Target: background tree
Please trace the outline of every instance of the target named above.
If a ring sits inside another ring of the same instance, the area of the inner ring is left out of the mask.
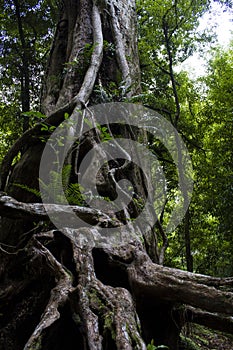
[[[210,1],[164,1],[148,1],[138,1],[139,27],[139,46],[142,69],[142,75],[144,98],[144,103],[149,105],[170,118],[174,125],[177,126],[181,111],[180,101],[179,86],[182,86],[182,77],[180,82],[179,74],[176,71],[177,66],[184,61],[196,51],[202,49],[200,48],[213,40],[213,32],[209,29],[201,32],[197,30],[200,17],[210,8]]]
[[[198,271],[203,272],[203,266],[211,265],[212,272],[216,275],[227,274],[231,275],[231,263],[232,245],[231,240],[232,224],[230,219],[230,213],[232,206],[232,189],[229,185],[232,181],[232,145],[231,141],[232,135],[232,125],[231,121],[232,107],[231,87],[232,63],[232,46],[225,50],[219,48],[215,51],[209,65],[208,75],[204,80],[206,88],[205,98],[200,102],[201,108],[199,115],[200,119],[199,128],[199,132],[202,136],[202,144],[203,150],[195,154],[193,158],[197,163],[197,195],[199,199],[197,208],[202,208],[202,217],[207,219],[202,224],[209,232],[205,235],[209,239],[202,248],[203,255],[199,262]],[[217,245],[214,243],[218,241]],[[205,188],[204,192],[201,191]]]
[[[12,122],[15,121],[15,127],[11,123],[11,130],[16,129],[9,138],[9,142],[16,139],[19,135],[35,122],[39,114],[32,113],[32,110],[39,110],[41,90],[41,84],[46,61],[46,56],[49,51],[49,47],[53,28],[55,25],[57,10],[55,4],[49,2],[37,3],[37,1],[28,2],[14,0],[10,1],[1,1],[1,7],[3,10],[0,20],[1,24],[1,56],[0,60],[1,66],[1,79],[2,87],[1,91],[2,101],[2,107],[5,111],[1,115],[1,119],[2,131],[5,127],[9,130],[8,126],[9,118],[4,118],[5,114],[10,115]],[[31,114],[24,114],[31,110]],[[12,101],[15,101],[13,105]]]
[[[143,1],[138,1],[139,26],[139,45],[142,70],[143,102],[152,108],[158,111],[172,122],[173,125],[184,135],[186,135],[186,142],[189,138],[189,133],[186,114],[192,112],[184,106],[187,102],[191,105],[190,97],[187,96],[187,88],[191,83],[189,77],[182,72],[177,73],[177,67],[189,57],[190,57],[195,50],[202,50],[202,48],[214,40],[214,35],[210,28],[202,32],[198,31],[199,20],[202,15],[210,9],[211,1],[202,2],[184,1],[169,1],[163,2]],[[183,236],[182,242],[184,242],[185,252],[185,258],[188,270],[193,272],[193,260],[191,251],[189,210],[185,218],[185,222],[178,232],[177,236]],[[167,170],[170,187],[170,196],[164,211],[170,212],[172,206],[176,205],[176,184],[174,171],[171,173],[171,163],[163,160],[163,167]],[[160,159],[166,159],[166,156],[159,154]]]

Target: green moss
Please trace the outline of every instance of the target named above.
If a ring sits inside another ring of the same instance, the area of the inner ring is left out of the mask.
[[[105,332],[106,330],[110,331],[112,339],[115,340],[116,340],[116,332],[114,328],[114,313],[111,311],[110,311],[104,315],[104,328]]]
[[[160,345],[156,346],[154,344],[154,339],[152,339],[150,343],[150,344],[147,345],[147,350],[152,350],[165,349],[169,349],[168,347],[164,345]]]
[[[81,324],[82,326],[82,321],[79,314],[75,313],[73,313],[72,316],[72,318],[76,325],[80,326]]]
[[[118,69],[116,69],[116,76],[115,74],[116,79],[116,83],[118,86],[121,85],[122,81],[122,72]]]
[[[95,306],[101,310],[101,309],[105,307],[105,305],[104,305],[102,300],[101,299],[98,295],[97,291],[95,290],[93,290],[89,292],[88,296],[90,300],[91,303],[95,305]]]
[[[103,326],[104,332],[108,332],[110,333],[113,340],[117,339],[116,338],[116,333],[114,325],[114,314],[112,311],[108,311],[107,307],[99,296],[97,291],[95,290],[91,290],[88,295],[89,298],[92,305],[96,308],[97,308],[100,314],[99,316],[103,321]]]
[[[182,336],[181,335],[180,342],[179,350],[201,350],[201,349],[194,341],[189,338]]]
[[[41,337],[39,337],[33,341],[33,343],[29,348],[29,350],[38,350],[42,349],[42,341]]]
[[[139,344],[140,340],[137,333],[131,330],[129,325],[127,323],[126,325],[126,329],[128,334],[130,335],[131,343],[133,347],[133,348],[137,346]]]
[[[116,50],[115,49],[115,45],[112,43],[106,40],[104,40],[103,46],[104,50],[107,54],[110,57],[114,56]]]

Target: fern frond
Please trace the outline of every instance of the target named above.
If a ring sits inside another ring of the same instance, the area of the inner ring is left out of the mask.
[[[72,183],[70,184],[69,184],[65,192],[66,196],[67,199],[70,204],[83,205],[85,201],[85,197],[82,193],[82,191],[85,189],[77,183]]]
[[[72,167],[70,164],[65,165],[62,169],[62,182],[64,190],[66,190],[68,186],[69,182],[70,175]]]
[[[39,198],[41,198],[41,192],[38,190],[34,188],[30,188],[29,186],[23,184],[15,183],[12,185],[20,188],[28,192],[33,194]]]

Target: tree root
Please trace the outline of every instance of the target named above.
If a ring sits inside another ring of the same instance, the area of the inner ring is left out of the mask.
[[[42,316],[40,322],[29,339],[24,348],[26,350],[38,348],[38,344],[41,344],[42,340],[44,334],[46,329],[52,325],[60,316],[58,309],[60,306],[64,305],[68,298],[69,294],[73,290],[72,283],[72,278],[65,270],[62,266],[54,257],[48,249],[42,245],[39,241],[35,240],[34,250],[35,248],[40,255],[44,256],[46,260],[48,265],[54,272],[55,276],[58,281],[56,286],[52,289],[50,299]]]
[[[86,251],[81,252],[82,262],[79,283],[76,292],[79,298],[79,307],[78,305],[79,315],[83,322],[86,335],[86,339],[88,339],[88,349],[100,349],[104,348],[109,349],[114,342],[117,349],[135,349],[142,350],[146,349],[145,344],[140,335],[140,324],[137,316],[135,306],[131,294],[125,288],[114,288],[104,284],[96,278],[91,249],[88,255]]]
[[[72,335],[79,338],[80,348],[84,350],[116,349],[123,350],[133,349],[144,350],[149,342],[153,339],[157,345],[162,344],[170,346],[170,349],[177,349],[178,335],[183,325],[187,322],[196,322],[221,331],[232,333],[233,293],[220,288],[232,288],[232,279],[213,278],[208,276],[196,275],[188,272],[166,268],[151,262],[142,245],[138,242],[128,244],[120,247],[100,248],[82,247],[78,246],[75,237],[66,232],[61,232],[54,230],[28,237],[28,242],[25,247],[21,247],[15,255],[17,264],[17,256],[25,256],[29,283],[40,279],[45,275],[51,274],[54,283],[40,320],[35,326],[33,331],[19,348],[14,341],[14,349],[49,349],[51,340],[54,336],[54,329],[61,327],[65,308],[76,332]],[[5,288],[0,296],[3,303],[16,299],[18,294],[24,293],[29,285],[20,285],[18,276],[17,281],[12,279],[12,285],[20,287],[18,291]],[[64,248],[68,255],[68,259],[61,253]],[[12,348],[9,340],[7,350]],[[16,317],[12,322],[18,322]]]
[[[2,217],[5,217],[17,219],[23,219],[35,222],[38,221],[48,221],[50,216],[63,216],[66,221],[66,215],[73,211],[80,219],[85,221],[93,225],[99,224],[97,225],[104,227],[117,227],[122,224],[114,217],[114,219],[109,212],[109,215],[105,214],[99,210],[86,207],[76,206],[72,206],[53,204],[31,203],[25,203],[19,202],[13,198],[7,195],[3,192],[0,192],[0,213]],[[65,220],[63,225],[65,226]]]

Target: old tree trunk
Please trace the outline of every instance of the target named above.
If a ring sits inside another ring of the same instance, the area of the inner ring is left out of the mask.
[[[90,224],[77,227],[65,218],[69,213],[67,203],[57,202],[45,205],[34,194],[38,188],[39,168],[43,149],[51,131],[65,120],[79,120],[76,141],[65,161],[70,184],[77,184],[80,165],[85,155],[103,140],[120,134],[128,137],[145,139],[145,135],[135,128],[128,128],[124,125],[117,124],[110,127],[106,119],[104,128],[95,122],[95,117],[90,110],[91,106],[101,103],[122,101],[140,93],[140,76],[137,50],[135,4],[133,0],[92,1],[88,0],[64,0],[49,59],[43,93],[42,110],[47,119],[26,132],[16,142],[3,161],[2,170],[0,206],[1,214],[0,325],[1,329],[0,338],[1,349],[140,349],[146,349],[146,345],[153,339],[155,344],[166,345],[171,349],[178,349],[180,331],[186,322],[195,322],[233,334],[233,295],[232,291],[233,278],[222,279],[199,275],[164,267],[160,264],[162,252],[156,246],[156,237],[149,221],[140,232],[141,238],[123,240],[129,226],[133,231],[135,226],[127,224],[135,219],[140,211],[137,201],[131,202],[127,208],[116,213],[111,209],[102,213],[99,198],[93,198],[87,206],[84,201],[71,203],[73,212],[80,218]],[[138,198],[145,199],[151,188],[145,189],[145,178],[139,168],[121,157],[114,162],[104,162],[96,179],[100,195],[110,200],[116,197],[117,181],[128,177]],[[123,238],[120,244],[89,244],[88,237],[94,237],[95,243],[107,227],[120,230]],[[50,217],[62,217],[63,227],[56,227]],[[81,198],[81,187],[73,186],[77,198]],[[94,127],[83,135],[84,123]],[[21,151],[21,156],[16,165],[12,166],[12,161]],[[74,130],[72,123],[67,130],[68,139]],[[66,138],[62,138],[59,147],[62,154]],[[115,147],[121,147],[116,140]]]

